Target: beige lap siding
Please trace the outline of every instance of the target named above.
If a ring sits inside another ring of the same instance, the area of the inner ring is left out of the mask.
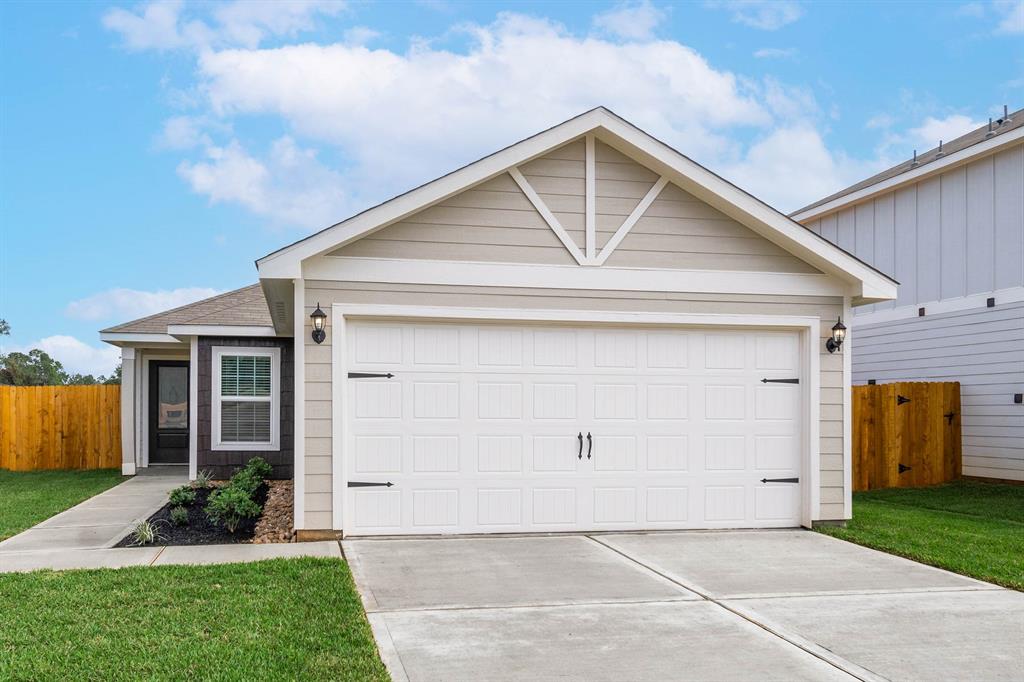
[[[483,261],[559,265],[572,265],[576,262],[509,174],[503,174],[329,253],[333,256]],[[671,183],[664,188],[606,262],[608,266],[735,271],[816,273],[813,267]],[[584,140],[579,140],[522,165],[520,171],[582,252],[585,248],[585,197]],[[596,216],[597,247],[603,247],[658,180],[658,175],[599,141],[595,148]]]
[[[833,320],[842,313],[842,300],[835,297],[789,297],[681,294],[636,292],[356,283],[307,280],[305,284],[306,300],[305,320],[318,302],[325,311],[334,303],[568,310],[818,316],[822,319],[821,338],[817,346],[821,365],[821,520],[843,519],[843,405],[842,354],[831,355],[823,348]],[[331,345],[335,339],[330,320],[327,339],[323,345],[314,344],[306,332],[306,395],[305,528],[326,529],[331,527],[331,442],[332,420],[331,397]]]

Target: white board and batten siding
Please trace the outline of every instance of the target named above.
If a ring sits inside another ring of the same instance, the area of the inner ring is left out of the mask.
[[[853,358],[853,383],[905,381],[960,381],[962,398],[963,466],[964,475],[1024,481],[1024,406],[1013,404],[1013,395],[1024,391],[1024,177],[1024,145],[1020,144],[806,223],[808,227],[900,281],[897,300],[856,308],[851,334],[855,339]],[[995,307],[986,307],[989,296],[995,298]],[[924,307],[927,315],[918,318],[919,307]]]
[[[853,361],[853,382],[859,384],[872,380],[882,383],[901,381],[958,381],[961,385],[963,475],[1011,480],[1024,480],[1024,406],[1013,403],[1013,395],[1024,390],[1024,301],[991,308],[978,308],[867,325],[858,325],[852,333],[857,335]]]

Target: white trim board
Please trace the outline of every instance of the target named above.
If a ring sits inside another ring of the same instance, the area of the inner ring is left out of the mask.
[[[303,277],[302,263],[309,258],[340,247],[522,164],[568,142],[588,134],[627,154],[745,226],[823,271],[837,276],[853,285],[855,298],[887,301],[896,297],[897,282],[802,226],[604,108],[599,107],[386,202],[262,258],[257,263],[261,279]]]
[[[346,334],[346,318],[365,318],[443,321],[450,320],[487,322],[493,321],[531,323],[641,325],[669,325],[695,327],[723,326],[749,328],[791,329],[800,331],[803,369],[807,380],[802,384],[803,418],[806,422],[803,441],[804,451],[801,467],[801,479],[809,482],[801,488],[801,523],[807,527],[820,518],[820,358],[819,317],[795,316],[629,312],[612,312],[444,307],[333,303],[329,322],[334,330],[332,357],[332,504],[334,527],[345,535],[348,517],[345,513],[347,482],[343,475],[345,452],[352,452],[351,431],[345,427],[345,407],[349,399],[344,347],[337,338]]]
[[[275,347],[212,346],[211,351],[211,451],[252,451],[271,452],[280,450],[281,368],[281,348]],[[223,356],[258,357],[268,357],[270,361],[270,369],[271,377],[268,399],[238,395],[226,396],[221,395],[222,382],[221,359]],[[222,441],[221,423],[222,403],[226,402],[269,402],[270,407],[269,424],[269,442],[226,442]]]
[[[213,336],[236,337],[276,337],[277,333],[272,326],[245,326],[223,325],[200,325],[182,324],[182,325],[168,325],[168,334],[172,336]]]
[[[434,284],[473,286],[641,291],[796,296],[843,296],[851,294],[851,287],[843,281],[829,275],[809,273],[772,273],[745,271],[708,271],[630,268],[586,268],[569,265],[539,265],[487,262],[450,261],[323,256],[311,260],[304,265],[304,277],[309,280],[352,281],[383,283]]]
[[[293,285],[293,379],[294,386],[293,407],[293,525],[296,530],[305,529],[305,406],[306,401],[305,380],[305,306],[304,297],[305,293],[304,280],[295,278]]]
[[[149,467],[149,388],[150,362],[155,360],[184,361],[189,362],[190,378],[190,401],[197,399],[198,384],[193,384],[193,364],[191,360],[191,354],[168,354],[159,352],[149,353],[144,348],[141,352],[141,364],[137,355],[136,360],[136,370],[141,365],[141,376],[136,377],[139,394],[137,418],[141,427],[135,430],[139,435],[139,445],[137,449],[137,467]],[[195,403],[190,402],[190,451],[189,455],[190,463],[194,458],[194,453],[191,442],[192,438],[193,416]]]
[[[925,308],[926,317],[947,313],[986,308],[988,298],[995,298],[995,309],[1007,304],[1024,302],[1024,287],[1013,287],[995,291],[948,299],[901,306],[895,308],[872,311],[854,315],[850,318],[856,326],[871,325],[919,317],[919,308]]]
[[[169,334],[155,333],[100,332],[100,340],[115,345],[121,345],[126,343],[133,344],[164,344],[174,346],[182,346],[185,342]]]
[[[1024,126],[993,137],[928,163],[923,163],[918,167],[846,195],[837,198],[824,204],[792,214],[793,219],[802,223],[820,218],[856,203],[860,203],[876,196],[922,180],[926,178],[970,162],[981,156],[995,153],[1024,139]]]

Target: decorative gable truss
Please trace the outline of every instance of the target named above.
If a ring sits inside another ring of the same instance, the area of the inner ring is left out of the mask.
[[[566,158],[558,157],[551,159],[545,157],[508,170],[509,174],[568,251],[580,265],[599,266],[604,263],[670,181],[663,175],[657,176],[646,192],[603,244],[599,244],[597,198],[598,184],[597,141],[593,135],[586,135],[583,140],[567,145],[561,149],[569,150],[574,147],[583,147],[583,163],[579,164],[583,177],[583,214],[584,218],[583,245],[579,244],[564,226],[556,213],[532,184],[521,168],[527,168],[546,161],[571,164],[574,160],[570,150]]]

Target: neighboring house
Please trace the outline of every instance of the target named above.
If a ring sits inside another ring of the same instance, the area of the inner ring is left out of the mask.
[[[855,337],[853,363],[854,383],[906,381],[960,381],[962,401],[963,473],[970,476],[1021,481],[1024,477],[1024,407],[1019,396],[1024,390],[1024,114],[1023,109],[899,165],[791,214],[794,219],[900,281],[898,299],[857,308],[850,334]]]
[[[104,331],[101,338],[124,348],[123,427],[125,471],[170,459],[224,475],[256,452],[295,477],[295,524],[304,538],[328,531],[356,535],[795,526],[850,518],[850,344],[833,354],[824,347],[837,318],[849,318],[851,307],[895,299],[896,282],[601,107],[560,124],[258,260],[260,284]],[[161,432],[158,404],[178,405],[182,386],[190,395],[189,429]],[[314,319],[326,319],[324,334],[315,334]]]

